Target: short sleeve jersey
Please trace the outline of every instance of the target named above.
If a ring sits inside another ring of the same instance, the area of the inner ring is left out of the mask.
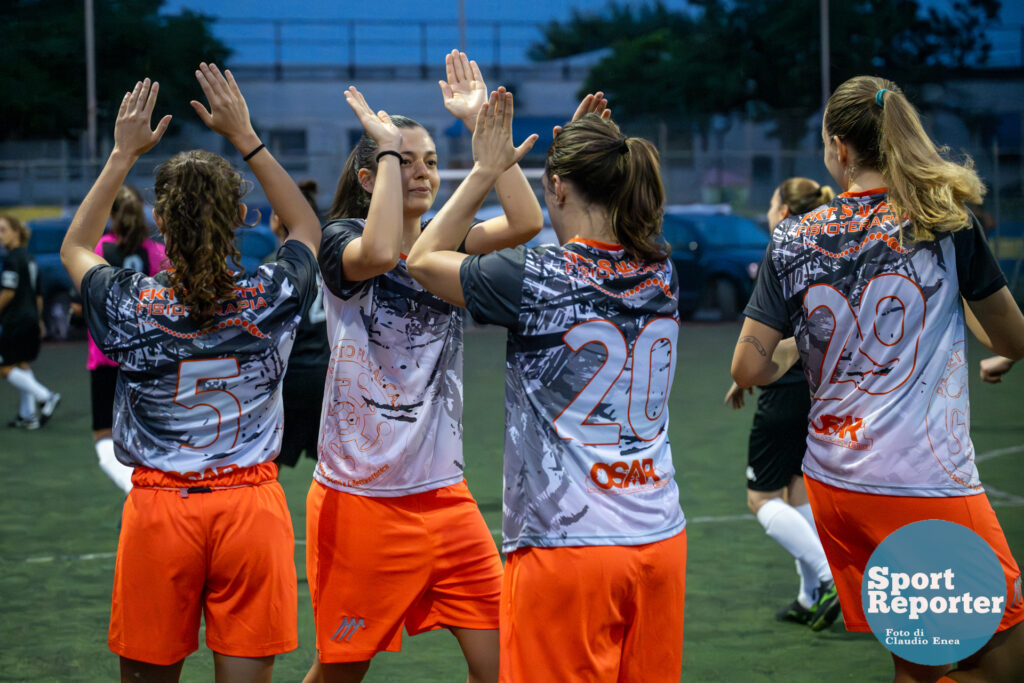
[[[38,325],[38,309],[36,301],[38,276],[38,267],[26,247],[18,247],[9,251],[0,270],[0,290],[13,290],[14,297],[0,314],[0,324],[13,328],[17,327]]]
[[[959,297],[978,301],[1006,285],[978,224],[927,242],[900,241],[900,226],[883,190],[841,195],[820,209],[783,221],[775,230],[745,315],[795,338],[813,396],[804,469],[809,476],[840,488],[889,495],[928,497],[969,495],[982,491],[969,432],[968,372],[964,316]]]
[[[150,239],[145,239],[134,253],[125,254],[119,246],[115,234],[105,234],[101,238],[94,251],[105,259],[112,266],[136,271],[148,275],[154,275],[165,267],[166,261],[165,246]],[[102,366],[116,366],[116,363],[103,355],[89,334],[87,368],[92,370]]]
[[[348,244],[363,233],[365,220],[345,219],[330,222],[324,229],[319,259],[325,289],[324,298],[331,355],[327,373],[315,478],[322,484],[348,493],[379,497],[397,497],[427,491],[458,483],[463,477],[462,438],[462,355],[463,311],[425,291],[408,273],[403,256],[392,270],[365,281],[345,281],[341,255]]]
[[[192,479],[273,460],[279,451],[283,416],[280,389],[296,325],[315,295],[316,262],[309,248],[296,241],[288,241],[279,249],[277,262],[262,265],[254,275],[237,277],[234,300],[222,302],[211,326],[202,329],[188,317],[186,307],[176,297],[165,270],[152,277],[130,270],[103,265],[90,269],[82,282],[82,297],[87,325],[100,350],[121,366],[116,387],[113,431],[116,456],[125,464],[150,467]]]
[[[506,431],[504,465],[503,552],[527,546],[538,547],[645,544],[673,536],[685,528],[668,435],[668,401],[678,350],[678,286],[671,262],[638,264],[619,246],[590,241],[574,241],[562,246],[520,247],[465,259],[460,272],[468,309],[477,321],[508,327],[506,382]]]

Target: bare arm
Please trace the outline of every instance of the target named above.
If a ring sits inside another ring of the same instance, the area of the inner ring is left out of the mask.
[[[984,346],[994,353],[1014,361],[1024,358],[1024,316],[1011,295],[1008,288],[1004,287],[982,300],[967,302],[964,309],[968,327]]]
[[[981,361],[979,366],[981,379],[986,382],[993,383],[1000,383],[1003,377],[1012,367],[1015,361],[1001,356],[992,356]]]
[[[401,255],[403,227],[403,192],[400,160],[391,153],[379,158],[376,175],[365,182],[372,191],[369,209],[363,234],[346,244],[342,257],[342,266],[345,278],[350,281],[363,281],[387,272],[396,266]],[[393,124],[385,111],[373,112],[360,92],[351,86],[344,95],[369,136],[377,142],[378,155],[384,151],[400,151],[402,138],[400,130]]]
[[[241,154],[247,155],[262,145],[252,126],[246,102],[230,70],[222,74],[215,64],[201,63],[195,74],[210,106],[209,111],[196,100],[189,102],[205,125],[229,140]],[[273,209],[289,228],[288,240],[296,240],[304,244],[316,255],[320,242],[320,227],[319,220],[293,180],[267,149],[263,147],[247,161],[264,191]]]
[[[8,307],[15,297],[15,290],[6,288],[4,289],[0,289],[0,314]]]
[[[455,251],[465,236],[472,217],[479,208],[499,176],[510,166],[518,162],[532,146],[535,139],[534,135],[517,148],[513,146],[511,135],[513,111],[512,95],[499,88],[481,108],[473,137],[474,167],[417,240],[406,261],[410,273],[427,289],[436,295],[456,305],[466,305],[460,277],[460,267],[466,256]]]
[[[75,287],[80,291],[83,278],[92,267],[106,264],[105,258],[93,252],[104,230],[116,194],[136,160],[160,141],[171,119],[169,115],[163,117],[155,130],[150,129],[151,118],[160,85],[146,78],[136,84],[134,89],[124,95],[116,118],[114,134],[114,148],[100,174],[76,212],[61,247],[61,259]]]
[[[505,170],[493,185],[505,214],[480,223],[472,227],[466,238],[466,251],[472,254],[487,253],[494,250],[524,243],[537,234],[543,226],[543,216],[538,200],[518,163]],[[475,129],[477,114],[487,98],[487,89],[477,63],[468,59],[465,54],[454,49],[445,59],[447,81],[439,81],[444,99],[445,107],[473,133]]]
[[[741,388],[771,384],[788,371],[799,357],[793,337],[782,340],[781,332],[748,317],[744,322],[734,353],[731,369],[731,373],[737,386]]]

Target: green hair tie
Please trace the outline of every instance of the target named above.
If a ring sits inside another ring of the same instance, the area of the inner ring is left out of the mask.
[[[875,102],[878,107],[884,109],[884,93],[890,91],[884,88],[879,90],[878,90],[875,96]]]

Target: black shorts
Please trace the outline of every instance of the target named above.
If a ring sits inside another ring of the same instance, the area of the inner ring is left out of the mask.
[[[327,365],[314,368],[288,368],[282,387],[282,398],[284,406],[284,428],[280,453],[275,461],[279,465],[294,467],[303,451],[312,459],[316,459],[320,425],[320,421]]]
[[[115,390],[118,374],[118,367],[102,365],[90,371],[90,384],[92,411],[92,431],[98,431],[113,428],[113,411]]]
[[[761,389],[749,439],[747,478],[747,489],[758,491],[773,491],[787,487],[793,477],[801,475],[801,467],[806,448],[808,428],[808,418],[811,402],[808,386],[804,381]]]
[[[32,362],[38,357],[41,344],[41,334],[38,322],[18,322],[11,324],[4,324],[0,329],[0,367]]]

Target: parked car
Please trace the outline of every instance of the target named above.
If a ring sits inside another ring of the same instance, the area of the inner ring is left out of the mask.
[[[676,267],[680,285],[680,316],[690,317],[699,308],[719,311],[724,319],[735,319],[743,309],[753,289],[759,267],[770,239],[768,232],[754,221],[737,215],[722,213],[699,213],[668,207],[664,218],[663,229],[664,237],[672,249],[671,258]]]

